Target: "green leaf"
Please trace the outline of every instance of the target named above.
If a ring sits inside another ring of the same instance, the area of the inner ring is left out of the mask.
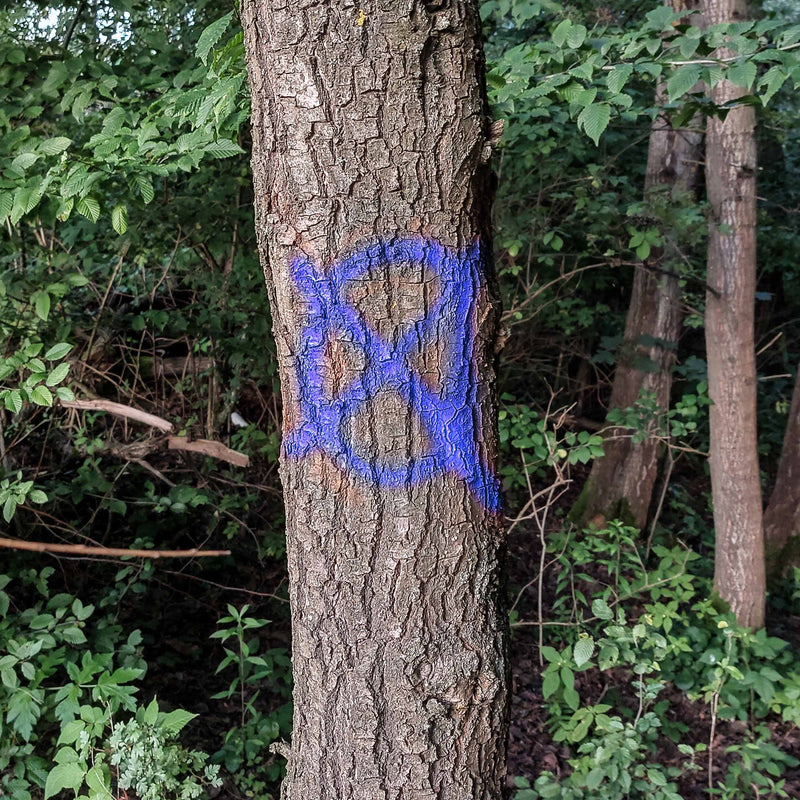
[[[560,685],[560,678],[557,670],[553,669],[544,672],[542,684],[542,694],[544,699],[547,699],[557,691]]]
[[[39,156],[38,154],[31,152],[24,152],[16,156],[11,163],[11,168],[19,172],[24,172],[38,160]]]
[[[56,395],[60,400],[68,402],[75,400],[75,396],[71,389],[67,387],[58,387],[56,390]]]
[[[6,500],[3,506],[3,517],[6,522],[10,522],[14,515],[16,510],[17,504],[17,500],[13,497],[9,496]]]
[[[552,647],[548,646],[542,646],[540,651],[542,656],[548,661],[552,663],[561,661],[561,656],[559,652]]]
[[[43,491],[39,489],[34,489],[29,492],[27,497],[30,501],[38,504],[42,504],[48,502],[48,498],[47,494]]]
[[[599,139],[602,134],[610,122],[611,108],[608,103],[593,103],[582,110],[578,117],[578,124],[594,142],[596,146],[599,144]]]
[[[54,345],[48,349],[44,356],[45,360],[59,360],[66,356],[74,346],[68,343],[62,342]]]
[[[85,722],[82,720],[73,720],[64,725],[62,729],[56,744],[59,745],[67,745],[75,742],[79,735],[85,728]]]
[[[245,152],[239,145],[231,141],[222,140],[213,142],[206,146],[205,153],[218,158],[225,158],[240,154]]]
[[[4,401],[6,409],[16,414],[21,411],[23,404],[21,393],[17,388],[8,392],[5,396]]]
[[[143,722],[148,725],[153,725],[156,723],[158,715],[158,708],[157,699],[154,697],[145,709],[144,713]]]
[[[45,291],[40,290],[35,292],[31,297],[34,307],[37,316],[45,322],[48,318],[51,306],[51,299],[49,294]]]
[[[664,786],[667,784],[667,780],[663,773],[660,769],[651,768],[647,770],[647,778],[653,785],[658,786]]]
[[[557,25],[552,34],[552,42],[559,48],[563,47],[572,26],[570,19],[565,19]]]
[[[128,226],[128,215],[126,205],[120,204],[114,207],[111,217],[112,221],[112,227],[119,235],[123,235],[126,231]]]
[[[700,66],[696,65],[688,65],[679,67],[667,80],[667,90],[670,101],[674,101],[693,88],[700,78],[701,70]]]
[[[43,153],[47,155],[58,155],[68,148],[71,143],[72,145],[72,140],[66,137],[53,137],[42,142],[39,149]]]
[[[604,772],[601,768],[597,767],[589,772],[586,778],[586,787],[591,790],[596,790],[601,784],[605,776]]]
[[[62,382],[66,377],[70,369],[70,365],[66,362],[62,362],[51,371],[46,380],[46,385],[52,387]]]
[[[52,769],[48,775],[45,786],[44,800],[47,800],[65,789],[71,789],[77,794],[83,782],[86,771],[83,765],[78,762],[70,762],[58,764]]]
[[[3,222],[11,213],[13,206],[14,196],[12,192],[7,191],[3,192],[0,192],[0,222]]]
[[[154,198],[154,191],[152,183],[149,177],[143,174],[137,174],[135,178],[136,185],[145,204],[149,204]]]
[[[606,81],[609,91],[615,94],[620,93],[629,79],[633,71],[633,65],[629,64],[623,64],[615,66],[607,75]]]
[[[13,667],[5,667],[0,670],[0,680],[5,687],[13,691],[18,687],[18,679]],[[10,517],[5,521],[10,522]]]
[[[567,33],[566,40],[569,47],[575,49],[579,48],[585,40],[587,35],[587,29],[583,25],[578,24],[572,26]]]
[[[53,402],[53,394],[43,385],[38,385],[29,392],[29,394],[31,401],[36,404],[42,406],[52,406]]]
[[[581,667],[587,663],[591,658],[594,652],[595,647],[593,639],[588,635],[587,637],[579,639],[574,645],[573,656],[576,666]]]
[[[773,96],[781,88],[787,77],[787,75],[780,66],[772,66],[762,77],[759,81],[758,86],[759,91],[763,91],[762,102],[766,106]],[[0,213],[1,218],[3,213]]]
[[[563,693],[564,700],[569,708],[574,711],[576,711],[580,704],[580,698],[578,692],[572,687],[566,687]],[[586,726],[588,730],[589,719],[588,718],[581,723],[586,722]],[[577,727],[573,733],[573,737],[578,729]]]
[[[174,709],[176,710],[163,715],[161,722],[161,726],[166,733],[175,734],[179,733],[187,723],[199,715],[187,711],[183,709]]]
[[[740,59],[728,69],[726,78],[734,84],[749,90],[752,86],[757,76],[757,68],[755,63],[751,61]]]
[[[98,201],[94,197],[88,196],[78,200],[76,208],[78,212],[94,223],[98,220],[100,213],[100,206]]]
[[[216,45],[231,23],[233,12],[229,13],[212,23],[203,30],[198,40],[196,48],[196,54],[203,64],[206,65],[209,52]]]
[[[613,612],[606,602],[606,601],[601,598],[596,598],[592,603],[592,612],[595,617],[604,620],[611,620],[613,617]]]

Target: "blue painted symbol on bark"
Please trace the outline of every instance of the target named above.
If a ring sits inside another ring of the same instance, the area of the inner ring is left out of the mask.
[[[295,358],[300,398],[298,423],[286,436],[283,447],[287,457],[301,458],[317,450],[328,454],[342,468],[382,487],[399,487],[417,483],[449,471],[463,478],[476,498],[489,510],[496,511],[500,506],[498,479],[480,456],[477,443],[481,430],[475,368],[473,318],[486,258],[479,243],[461,250],[444,247],[435,241],[419,238],[404,238],[370,243],[323,270],[302,254],[291,261],[291,275],[308,307],[307,323],[301,329]],[[385,341],[346,298],[347,283],[381,268],[408,265],[424,268],[438,279],[440,290],[424,319],[416,322],[396,342]],[[349,429],[360,408],[383,389],[396,390],[419,416],[431,444],[427,452],[400,465],[382,464],[378,459],[367,459],[355,452]],[[328,343],[338,336],[362,350],[365,366],[358,376],[333,398],[324,388],[324,369]],[[421,344],[434,341],[446,343],[447,356],[437,390],[426,385],[412,362]]]

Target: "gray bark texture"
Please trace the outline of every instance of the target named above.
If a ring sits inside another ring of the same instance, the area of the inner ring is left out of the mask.
[[[793,393],[784,440],[775,483],[764,517],[764,527],[765,541],[770,561],[776,572],[782,571],[789,563],[797,563],[797,553],[788,554],[790,558],[781,558],[784,550],[791,537],[800,537],[800,368]]]
[[[634,405],[642,393],[653,394],[658,411],[665,414],[669,407],[673,367],[683,318],[679,280],[675,269],[680,269],[680,231],[663,230],[665,246],[652,254],[647,263],[636,267],[620,357],[615,372],[610,409],[623,409]],[[595,461],[579,504],[582,522],[602,515],[604,519],[621,516],[641,528],[646,525],[663,442],[657,432],[640,442],[633,442],[629,429],[615,429],[604,441],[604,457]],[[650,133],[644,198],[662,206],[693,199],[698,188],[699,168],[702,155],[702,119],[697,115],[686,128],[674,129],[667,114],[661,112],[654,121]],[[655,107],[662,107],[667,100],[666,83],[660,82],[656,90]],[[689,11],[698,4],[671,0],[666,5],[677,11]]]
[[[734,106],[724,121],[715,117],[708,120],[706,143],[706,179],[710,213],[707,284],[711,287],[706,299],[706,334],[710,407],[710,463],[716,544],[714,585],[717,592],[729,604],[741,625],[759,629],[764,623],[766,589],[761,497],[756,428],[756,370],[754,336],[754,313],[756,278],[756,166],[755,113],[751,105]],[[730,0],[705,0],[705,14],[708,24],[732,22],[744,18],[743,4]],[[725,80],[712,90],[712,99],[719,106],[747,93]],[[723,58],[730,51],[719,51]]]
[[[506,616],[500,609],[501,516],[476,497],[456,470],[445,470],[425,480],[387,486],[349,471],[322,447],[296,459],[283,448],[281,474],[286,504],[286,529],[293,635],[294,724],[282,797],[291,800],[499,800],[504,793],[507,722]],[[359,3],[312,0],[243,0],[242,13],[251,94],[256,223],[277,342],[282,389],[284,441],[298,426],[308,400],[298,375],[304,355],[301,337],[311,313],[292,273],[292,260],[303,255],[324,272],[371,242],[435,241],[455,252],[480,242],[489,256],[492,177],[488,163],[492,134],[485,92],[479,17],[475,0],[365,0]],[[349,284],[346,300],[385,342],[407,340],[443,288],[417,264],[370,269]],[[348,434],[359,457],[376,468],[411,463],[430,447],[429,432],[407,400],[388,386],[361,405]],[[462,324],[474,332],[469,379],[475,450],[489,470],[496,455],[494,368],[497,310],[489,257]],[[342,331],[330,332],[322,378],[327,393],[333,397],[361,374],[371,358]],[[420,340],[409,360],[435,395],[451,371],[447,337]]]

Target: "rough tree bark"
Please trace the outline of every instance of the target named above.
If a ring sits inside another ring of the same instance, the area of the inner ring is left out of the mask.
[[[755,114],[752,105],[734,106],[724,121],[715,117],[708,120],[706,140],[706,179],[710,213],[707,273],[706,330],[710,407],[710,463],[716,544],[714,585],[717,592],[730,606],[741,624],[754,628],[763,627],[765,608],[765,574],[761,492],[757,446],[756,411],[756,371],[754,337],[754,312],[756,277],[756,161]],[[707,24],[729,23],[746,17],[745,5],[737,0],[704,0]],[[748,92],[724,80],[712,90],[712,100],[719,105],[732,101]]]
[[[624,335],[610,400],[610,409],[623,409],[634,405],[644,393],[652,395],[660,414],[668,411],[672,378],[671,374],[682,324],[681,292],[675,267],[680,263],[680,232],[664,230],[665,247],[653,252],[647,263],[636,266]],[[596,460],[572,517],[584,522],[600,515],[605,519],[616,517],[627,519],[641,529],[645,526],[658,471],[661,442],[657,434],[635,443],[628,429],[615,429],[604,441],[604,456]],[[686,128],[674,129],[667,114],[661,112],[654,121],[650,133],[644,198],[662,206],[666,203],[682,203],[697,191],[702,149],[702,119],[697,115]],[[671,0],[666,5],[677,11],[691,11],[699,3]],[[667,99],[666,83],[661,81],[656,90],[655,107],[662,107]]]
[[[242,11],[251,94],[256,223],[277,341],[284,407],[282,465],[293,634],[294,727],[282,797],[292,800],[465,800],[503,796],[507,719],[506,622],[498,603],[501,536],[493,463],[496,449],[493,354],[497,319],[489,226],[492,183],[488,161],[492,136],[485,91],[479,16],[475,0],[367,0],[359,4],[276,0],[244,0]]]
[[[800,367],[794,390],[775,484],[764,517],[764,534],[770,572],[779,572],[786,563],[797,563],[797,553],[793,553],[791,558],[782,558],[791,537],[800,537]]]

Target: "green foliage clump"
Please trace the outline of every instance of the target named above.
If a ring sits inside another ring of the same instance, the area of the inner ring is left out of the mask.
[[[709,596],[709,582],[692,571],[700,556],[681,545],[653,544],[649,557],[642,549],[636,530],[613,522],[606,529],[556,535],[548,546],[557,571],[553,622],[559,624],[540,651],[546,665],[542,672],[542,694],[548,705],[548,719],[553,738],[572,747],[568,774],[559,778],[546,771],[532,783],[520,778],[516,800],[557,797],[578,798],[681,800],[680,782],[702,780],[705,773],[710,795],[732,799],[753,796],[786,798],[784,771],[800,762],[777,745],[763,720],[778,715],[793,721],[797,715],[798,679],[790,644],[761,630],[754,632],[738,627],[731,613],[719,610]],[[677,693],[706,707],[711,729],[704,740],[672,715]],[[579,686],[581,675],[592,669],[608,674],[608,688],[601,702],[583,703]],[[715,751],[715,730],[733,720],[748,724],[747,734],[720,753]],[[668,741],[683,757],[682,763],[667,766],[652,760],[665,746]]]

